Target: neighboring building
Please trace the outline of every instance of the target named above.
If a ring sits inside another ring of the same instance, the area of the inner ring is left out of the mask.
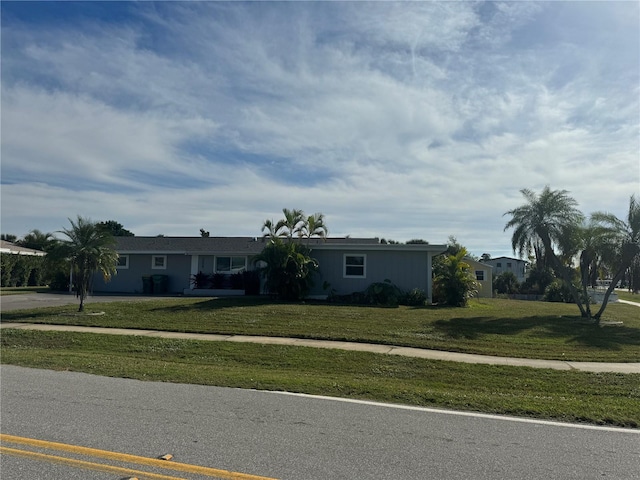
[[[510,271],[515,275],[518,282],[521,283],[525,281],[527,274],[528,262],[524,260],[504,256],[502,257],[492,258],[482,262],[493,267],[493,274],[494,278],[505,272]]]
[[[466,258],[463,260],[470,265],[470,271],[474,276],[478,284],[478,291],[477,298],[493,298],[493,287],[492,283],[493,279],[493,267],[484,263],[473,260],[474,259]]]
[[[37,256],[44,256],[47,254],[43,251],[28,248],[22,247],[10,242],[4,240],[0,240],[0,253],[6,253],[18,255]]]
[[[166,293],[193,294],[222,294],[218,291],[195,289],[191,281],[197,273],[231,275],[238,272],[255,270],[252,258],[263,250],[267,240],[261,238],[241,237],[116,237],[116,249],[120,256],[116,274],[106,284],[98,274],[94,280],[94,292],[145,293],[145,283],[151,275],[163,275]],[[337,294],[347,294],[363,290],[374,282],[382,282],[388,279],[400,288],[406,291],[416,288],[422,289],[430,300],[432,289],[432,258],[446,249],[445,245],[415,244],[381,244],[378,239],[329,238],[325,240],[315,239],[302,239],[312,250],[312,256],[319,261],[319,272],[314,281],[315,285],[310,293],[311,297],[322,297],[333,291]]]

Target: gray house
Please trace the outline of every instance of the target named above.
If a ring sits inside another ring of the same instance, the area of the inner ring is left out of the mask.
[[[524,260],[520,259],[502,256],[485,260],[482,262],[493,267],[493,274],[494,278],[505,272],[512,272],[516,277],[518,282],[521,283],[525,281],[528,273],[527,269],[528,267],[528,262]]]
[[[191,295],[218,295],[245,294],[244,288],[234,288],[229,279],[256,270],[251,258],[263,250],[268,240],[249,237],[116,237],[119,262],[116,275],[106,284],[100,275],[94,279],[94,291],[116,293],[165,293]],[[364,239],[348,238],[330,238],[325,240],[317,239],[302,240],[313,250],[311,254],[319,263],[319,272],[314,280],[314,287],[309,296],[318,298],[325,297],[331,289],[338,294],[348,294],[363,290],[372,283],[388,279],[405,291],[417,288],[422,289],[430,300],[432,289],[432,258],[446,249],[446,245],[414,244],[409,245],[391,244],[381,244],[377,238]],[[192,279],[199,274],[222,279],[223,285],[207,285],[211,288],[197,288]]]

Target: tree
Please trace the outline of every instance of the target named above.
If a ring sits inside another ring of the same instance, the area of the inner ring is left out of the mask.
[[[517,293],[519,289],[519,285],[516,277],[514,273],[510,271],[506,271],[494,278],[493,283],[493,289],[499,294],[510,294]]]
[[[632,195],[629,201],[629,208],[626,221],[620,220],[613,214],[602,212],[596,212],[591,215],[591,221],[601,229],[601,241],[607,256],[605,260],[611,267],[613,274],[611,282],[606,292],[599,310],[593,317],[598,324],[605,309],[610,295],[617,284],[622,279],[629,268],[633,266],[640,256],[640,202]]]
[[[435,278],[434,285],[442,294],[445,300],[448,305],[458,307],[467,305],[468,299],[477,293],[477,283],[474,277],[469,270],[470,265],[463,260],[467,254],[467,250],[463,247],[455,254],[450,254],[446,256]]]
[[[205,231],[202,227],[200,230],[200,236],[204,238],[206,238],[210,237],[210,233],[209,231]]]
[[[253,258],[253,262],[259,264],[257,271],[265,278],[265,286],[268,292],[283,300],[299,300],[304,298],[309,292],[313,284],[313,275],[318,269],[318,262],[310,256],[310,249],[305,245],[298,242],[284,241],[277,237],[272,237],[261,253]],[[260,267],[260,262],[264,263]]]
[[[275,230],[281,236],[291,239],[294,235],[302,236],[302,229],[305,222],[304,213],[302,210],[294,209],[290,210],[286,208],[283,208],[284,219],[280,220],[276,225]]]
[[[136,236],[132,232],[124,228],[123,225],[114,220],[110,220],[105,222],[97,222],[97,227],[105,230],[111,233],[114,237],[119,236]]]
[[[301,229],[301,234],[303,237],[310,238],[313,236],[317,236],[324,239],[327,235],[328,231],[327,227],[324,222],[324,214],[320,213],[315,213],[307,217],[303,222]]]
[[[46,251],[56,240],[52,233],[44,233],[37,229],[32,230],[20,240],[15,243],[23,247],[37,250]]]
[[[488,253],[483,253],[480,258],[480,261],[483,262],[489,260],[491,260],[491,255]]]
[[[17,240],[18,239],[16,235],[12,234],[1,234],[0,237],[1,240],[7,241],[13,243],[15,243]]]
[[[526,200],[526,204],[504,213],[512,216],[503,229],[513,228],[512,241],[512,249],[521,256],[527,256],[532,250],[536,253],[537,266],[544,264],[543,259],[548,259],[556,273],[560,275],[570,290],[575,302],[578,306],[583,317],[587,317],[587,312],[582,304],[579,293],[572,281],[573,270],[562,262],[561,257],[566,259],[575,253],[576,244],[575,239],[585,216],[577,209],[577,202],[569,196],[567,190],[551,190],[547,185],[539,195],[528,189],[520,190]]]
[[[102,273],[105,281],[109,281],[112,274],[116,273],[116,267],[118,259],[118,253],[114,250],[115,242],[114,236],[106,229],[86,218],[78,216],[76,221],[69,219],[71,227],[59,231],[69,238],[62,241],[52,254],[57,257],[68,259],[71,263],[76,282],[76,291],[80,301],[79,312],[84,311],[84,302],[91,287],[91,280],[96,272]]]
[[[278,232],[276,228],[277,224],[272,221],[274,220],[270,219],[266,219],[268,220],[265,220],[262,227],[263,237],[264,238],[270,238],[272,239],[277,237],[278,236]]]
[[[406,242],[407,245],[412,244],[429,244],[429,242],[423,239],[411,239]]]

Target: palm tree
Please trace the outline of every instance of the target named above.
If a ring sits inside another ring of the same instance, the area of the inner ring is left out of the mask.
[[[436,286],[442,293],[448,305],[457,307],[466,306],[469,298],[477,293],[477,283],[475,279],[469,272],[470,266],[464,259],[468,252],[465,247],[461,247],[457,253],[448,254],[438,269],[435,281]]]
[[[596,212],[591,215],[592,222],[603,230],[603,249],[605,256],[605,262],[611,266],[613,274],[612,281],[606,292],[600,308],[594,317],[598,323],[607,304],[610,294],[629,268],[640,258],[640,202],[632,195],[629,202],[629,209],[626,221],[620,220],[613,214],[602,212]]]
[[[263,233],[263,238],[268,238],[273,239],[277,237],[278,237],[278,232],[276,228],[276,224],[274,223],[272,219],[268,219],[264,221],[261,231],[266,233]]]
[[[96,223],[84,217],[78,216],[76,221],[69,219],[71,227],[60,232],[67,236],[69,240],[63,240],[56,254],[64,257],[71,261],[72,268],[76,279],[77,295],[80,299],[79,313],[84,310],[84,301],[90,289],[92,278],[96,272],[102,273],[105,281],[109,281],[111,277],[116,271],[118,255],[114,249],[115,239],[111,233],[102,228]]]
[[[505,213],[512,216],[503,229],[515,228],[512,237],[512,249],[521,256],[527,256],[532,250],[536,253],[537,264],[542,265],[546,260],[550,261],[552,267],[559,273],[570,289],[583,317],[588,315],[580,300],[578,291],[571,281],[572,272],[558,256],[564,256],[565,260],[575,253],[577,245],[575,239],[584,218],[582,214],[577,208],[577,202],[569,196],[567,190],[552,190],[547,185],[539,195],[528,189],[520,190],[527,202],[523,205]]]
[[[16,243],[21,246],[27,248],[38,250],[45,251],[55,242],[55,238],[53,234],[48,232],[44,233],[37,229],[32,230],[20,240]]]
[[[277,232],[282,236],[292,239],[294,235],[301,236],[303,223],[304,223],[304,213],[302,210],[294,209],[290,210],[286,208],[283,208],[284,219],[280,220],[276,225],[275,230]]]
[[[328,230],[324,222],[324,214],[320,213],[315,213],[307,217],[302,226],[301,231],[303,237],[310,238],[313,236],[317,236],[323,239],[325,239],[328,233]]]

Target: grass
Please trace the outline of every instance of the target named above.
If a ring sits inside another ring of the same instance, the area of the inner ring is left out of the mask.
[[[207,333],[278,336],[376,343],[502,356],[583,361],[640,362],[640,308],[623,304],[610,304],[605,312],[604,321],[623,322],[623,325],[597,327],[582,320],[575,305],[567,304],[496,299],[473,300],[468,308],[405,307],[391,308],[332,305],[321,303],[275,303],[263,298],[204,299],[200,298],[166,299],[132,302],[89,304],[85,307],[89,312],[104,311],[102,316],[77,316],[74,306],[45,308],[3,313],[2,321],[65,324]]]
[[[74,333],[10,330],[2,330],[2,362],[36,368],[79,371],[102,375],[146,380],[298,392],[434,407],[638,428],[640,424],[640,374],[593,373],[455,363],[356,352],[270,345],[244,344]]]
[[[640,303],[640,294],[634,294],[625,290],[617,290],[615,291],[619,299]]]

